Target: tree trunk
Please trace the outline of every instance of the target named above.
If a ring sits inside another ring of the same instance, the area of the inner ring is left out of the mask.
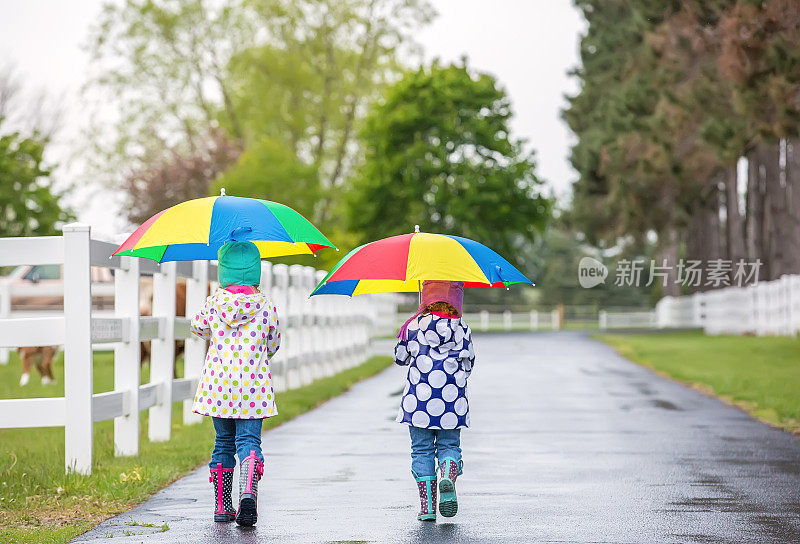
[[[762,278],[766,278],[768,274],[769,264],[765,249],[764,226],[764,187],[759,156],[756,150],[752,150],[747,156],[748,162],[748,176],[746,200],[746,236],[747,258],[754,262],[758,258],[762,263],[760,274]]]
[[[677,275],[678,245],[678,234],[675,227],[669,227],[666,233],[665,240],[662,244],[659,254],[657,265],[661,266],[665,259],[668,266],[666,284],[662,289],[662,296],[679,296],[681,292],[680,286]]]
[[[784,249],[789,239],[789,233],[787,227],[787,201],[785,187],[781,180],[780,157],[780,148],[777,141],[759,146],[759,161],[763,165],[764,177],[764,191],[765,231],[766,251],[769,260],[768,279],[776,279],[785,273],[784,254]]]
[[[791,221],[791,234],[785,246],[786,251],[789,257],[787,261],[787,273],[800,274],[800,139],[792,139],[787,141],[786,172],[786,185],[788,196],[788,214]]]
[[[745,247],[745,234],[744,221],[739,209],[738,190],[738,176],[736,164],[729,168],[725,175],[726,226],[726,242],[727,258],[731,260],[734,264],[745,257],[746,252]]]
[[[708,261],[722,258],[721,235],[719,212],[719,192],[716,183],[712,183],[704,188],[704,194],[693,203],[686,245],[687,260],[702,261],[701,268],[705,269]],[[702,284],[698,286],[690,286],[692,292],[707,290],[708,288]]]

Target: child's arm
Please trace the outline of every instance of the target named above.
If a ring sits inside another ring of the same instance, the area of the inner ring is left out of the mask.
[[[210,311],[208,299],[201,310],[192,320],[190,326],[191,333],[192,333],[201,338],[208,340],[210,337],[210,326],[208,320],[210,316]]]
[[[399,339],[397,344],[394,350],[393,354],[393,358],[395,363],[401,366],[405,366],[411,363],[412,357],[408,350],[408,340]]]
[[[468,378],[470,375],[475,362],[475,355],[471,335],[471,329],[465,325],[465,330],[464,343],[459,358],[461,361]]]
[[[272,358],[277,352],[280,347],[280,341],[281,335],[279,331],[279,324],[276,307],[272,304],[269,319],[269,332],[267,338],[267,354],[269,358]]]

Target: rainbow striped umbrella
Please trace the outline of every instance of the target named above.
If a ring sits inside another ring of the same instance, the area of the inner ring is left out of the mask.
[[[472,240],[456,236],[417,232],[374,241],[356,248],[339,261],[315,289],[312,295],[329,294],[352,295],[387,292],[419,292],[423,280],[463,281],[466,288],[479,287],[505,287],[518,283],[534,284],[502,257],[487,247]]]
[[[219,248],[229,240],[252,241],[258,247],[262,258],[301,254],[313,254],[321,248],[334,246],[314,225],[290,207],[272,201],[224,195],[224,190],[220,196],[195,199],[184,202],[162,211],[147,220],[115,251],[114,255],[141,257],[161,262],[187,260],[216,260]]]

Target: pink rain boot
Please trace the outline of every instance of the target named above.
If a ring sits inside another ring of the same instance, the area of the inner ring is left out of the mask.
[[[428,476],[418,477],[414,476],[417,483],[420,501],[420,511],[418,515],[418,520],[423,521],[436,521],[436,505],[437,487],[436,476]]]
[[[250,455],[242,461],[240,468],[240,475],[239,482],[240,492],[239,507],[235,519],[238,524],[244,526],[251,526],[255,524],[257,520],[257,492],[258,482],[263,474],[264,466],[256,455],[255,450],[251,450]]]
[[[214,488],[216,507],[214,514],[214,522],[229,522],[234,520],[235,514],[232,504],[232,488],[233,468],[222,468],[222,463],[217,463],[217,467],[210,470],[209,482],[213,484]]]

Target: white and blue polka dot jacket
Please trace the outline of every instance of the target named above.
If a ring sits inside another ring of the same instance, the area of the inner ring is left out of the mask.
[[[407,329],[407,340],[400,340],[394,350],[394,359],[396,364],[409,367],[406,385],[403,394],[397,421],[416,427],[432,429],[455,429],[469,426],[469,409],[467,397],[467,380],[474,364],[475,357],[471,339],[471,331],[461,318],[446,318],[425,314],[410,322]]]

